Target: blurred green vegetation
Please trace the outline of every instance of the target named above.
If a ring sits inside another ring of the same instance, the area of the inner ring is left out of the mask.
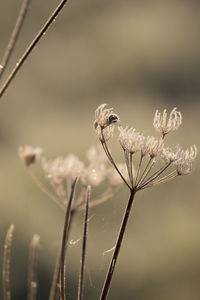
[[[45,156],[52,158],[72,152],[85,161],[85,153],[91,144],[95,144],[97,140],[92,128],[94,110],[102,103],[108,103],[119,115],[123,125],[130,125],[147,135],[153,134],[152,121],[155,110],[178,108],[183,113],[183,126],[169,138],[169,146],[179,143],[185,147],[195,143],[199,150],[200,78],[200,2],[194,0],[186,1],[177,0],[159,1],[116,0],[104,1],[87,0],[83,1],[71,0],[33,52],[12,83],[1,101],[0,118],[0,161],[1,167],[0,178],[1,182],[0,199],[0,254],[2,258],[3,244],[6,232],[11,223],[15,224],[11,266],[13,299],[26,299],[26,277],[29,243],[34,233],[38,233],[41,238],[39,257],[39,290],[38,299],[47,299],[58,245],[63,227],[63,212],[40,192],[31,180],[26,170],[18,158],[17,151],[19,145],[29,144],[43,147]],[[109,299],[166,300],[198,300],[200,295],[199,282],[200,275],[199,160],[198,158],[193,174],[150,190],[138,193],[110,292]],[[89,235],[87,259],[86,286],[86,299],[98,299],[111,253],[103,255],[103,251],[113,248],[127,198],[125,189],[114,199],[90,211]],[[4,75],[4,79],[59,1],[32,1],[27,18],[8,68]],[[16,0],[8,1],[2,0],[0,6],[0,58],[4,52],[21,4]],[[68,259],[68,300],[75,299],[81,242],[69,246]],[[81,237],[82,215],[81,212],[76,218],[71,235],[73,241]],[[121,150],[114,145],[113,153],[118,160]],[[42,175],[39,166],[35,166],[35,171]]]

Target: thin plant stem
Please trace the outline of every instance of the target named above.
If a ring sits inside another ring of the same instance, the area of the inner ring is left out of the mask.
[[[30,246],[29,264],[28,267],[28,300],[36,300],[37,290],[37,278],[36,274],[37,260],[37,252],[40,238],[37,234],[33,236]]]
[[[143,158],[144,158],[144,154],[143,156],[141,151],[140,159],[137,171],[135,182],[135,186],[137,186],[137,183],[140,172],[141,167]]]
[[[60,291],[59,279],[60,275],[60,271],[61,253],[61,246],[60,244],[56,260],[56,262],[53,277],[50,291],[49,300],[53,300],[57,299],[58,291],[59,289]],[[74,213],[71,211],[70,219],[69,221],[68,236],[69,236],[72,223],[73,217],[74,217]]]
[[[154,164],[153,156],[152,158],[151,156],[147,164],[140,177],[137,183],[137,186],[139,186],[145,179],[148,175]]]
[[[85,267],[86,249],[87,238],[88,224],[88,218],[89,204],[91,191],[91,187],[89,186],[88,186],[86,191],[85,200],[85,211],[83,227],[83,237],[82,248],[80,268],[79,278],[78,291],[78,295],[77,299],[79,300],[83,300],[84,274]]]
[[[9,300],[11,299],[10,282],[10,258],[11,250],[13,235],[14,228],[14,224],[11,224],[9,228],[7,233],[4,245],[3,262],[2,272],[3,290],[3,300]]]
[[[130,180],[132,188],[133,188],[134,184],[133,179],[133,163],[132,159],[133,157],[133,153],[129,153],[130,168]]]
[[[138,186],[138,190],[139,189],[145,186],[150,183],[154,180],[158,178],[170,165],[171,163],[170,161],[167,165],[157,171],[148,178],[145,182]]]
[[[63,232],[61,250],[60,269],[60,274],[61,292],[61,300],[65,300],[65,263],[66,251],[69,233],[71,211],[71,207],[74,196],[75,188],[77,180],[77,177],[72,183],[71,187],[71,191],[67,207],[66,211],[64,228]]]
[[[135,190],[130,190],[130,194],[128,202],[123,219],[119,232],[115,248],[109,267],[108,271],[104,284],[100,298],[100,300],[106,300],[110,287],[111,282],[115,268],[116,264],[119,254],[121,246],[126,228],[127,224],[130,214],[134,198],[135,194]]]
[[[60,201],[59,200],[57,197],[52,194],[49,190],[37,177],[30,168],[28,168],[29,172],[30,175],[37,187],[54,202],[63,209],[67,208],[63,205],[65,204]]]
[[[176,177],[178,176],[176,171],[174,171],[169,174],[156,181],[151,183],[151,184],[144,185],[141,189],[146,189],[144,188],[152,187],[159,184],[167,182],[172,180]]]
[[[0,80],[8,64],[10,58],[15,46],[19,35],[24,22],[25,18],[27,14],[28,8],[31,0],[24,0],[21,6],[17,20],[10,38],[10,40],[7,46],[7,48],[3,56],[2,60],[0,64]]]
[[[104,150],[108,158],[113,165],[116,170],[124,182],[128,187],[130,190],[131,188],[131,187],[125,179],[117,167],[117,166],[112,157],[106,143],[103,132],[103,129],[101,129],[102,138],[101,142]]]
[[[16,65],[13,69],[5,82],[0,90],[0,98],[2,97],[5,92],[15,76],[32,51],[38,43],[40,40],[45,34],[58,15],[62,10],[65,5],[68,1],[69,0],[62,0],[51,15],[44,25],[33,40],[32,41],[21,57],[18,61]]]

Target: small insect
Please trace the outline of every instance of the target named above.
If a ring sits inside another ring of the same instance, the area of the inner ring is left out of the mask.
[[[111,115],[110,115],[108,119],[109,123],[109,125],[113,123],[116,123],[119,119],[117,115],[113,114]]]

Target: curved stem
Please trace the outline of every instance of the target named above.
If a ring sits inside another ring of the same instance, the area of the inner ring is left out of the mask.
[[[128,202],[123,219],[119,232],[115,248],[110,264],[109,268],[104,284],[100,298],[100,300],[105,300],[107,297],[110,287],[111,282],[115,268],[116,264],[119,254],[121,246],[126,228],[129,217],[131,210],[134,198],[136,192],[133,190],[130,191],[130,196]]]
[[[101,142],[104,150],[108,158],[113,165],[116,170],[122,179],[129,189],[133,189],[131,187],[125,179],[119,170],[110,153],[105,140],[103,133],[103,129],[101,129],[102,138]]]

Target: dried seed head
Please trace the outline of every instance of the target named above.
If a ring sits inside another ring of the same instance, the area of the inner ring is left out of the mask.
[[[110,125],[119,121],[119,117],[115,114],[113,112],[113,108],[109,108],[109,109],[106,108],[107,104],[102,104],[96,109],[95,113],[95,117],[94,128],[97,129],[98,125],[101,128],[105,128]]]
[[[20,146],[18,150],[19,156],[22,161],[24,161],[25,165],[28,166],[34,163],[41,158],[40,157],[40,156],[43,151],[42,149],[38,147],[34,148],[31,146]]]
[[[161,152],[164,146],[163,139],[156,139],[155,137],[151,136],[152,137],[148,136],[145,139],[141,148],[141,153],[144,157],[147,154],[149,154],[151,158],[158,156]]]
[[[182,117],[181,113],[176,110],[177,108],[175,107],[171,112],[169,116],[169,118],[167,118],[167,114],[166,109],[162,112],[164,113],[162,115],[157,109],[154,116],[153,125],[156,131],[160,132],[163,136],[178,129],[182,122]]]
[[[62,183],[67,177],[71,179],[76,179],[74,178],[79,177],[81,172],[83,168],[83,164],[75,155],[71,154],[69,154],[66,158],[60,157],[58,157],[54,160],[50,161],[48,161],[44,158],[42,161],[42,166],[45,173],[48,178],[53,185],[58,185]]]
[[[120,132],[120,133],[118,138],[119,142],[123,149],[131,153],[135,153],[141,150],[143,146],[145,138],[141,133],[135,131],[135,129],[129,127],[125,127],[125,128],[120,127],[118,128]]]
[[[180,159],[179,159],[173,163],[176,165],[178,175],[188,175],[192,173],[193,163],[197,155],[197,149],[196,145],[194,145],[189,148],[191,149],[182,150],[181,152]]]

